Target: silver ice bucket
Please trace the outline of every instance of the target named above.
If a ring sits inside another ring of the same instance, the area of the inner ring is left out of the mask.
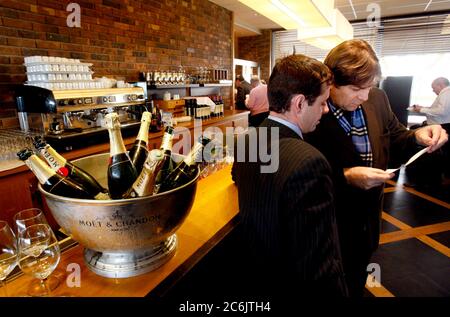
[[[102,276],[113,278],[120,278],[134,276],[154,270],[168,261],[175,253],[177,246],[177,237],[175,233],[187,216],[192,206],[196,190],[196,186],[200,171],[198,171],[196,177],[188,183],[175,189],[152,196],[136,198],[115,200],[92,200],[69,198],[52,194],[46,191],[39,185],[39,190],[43,195],[53,216],[59,225],[78,242],[84,247],[84,259],[89,269]],[[109,153],[87,156],[71,162],[87,171],[107,189],[107,170]]]

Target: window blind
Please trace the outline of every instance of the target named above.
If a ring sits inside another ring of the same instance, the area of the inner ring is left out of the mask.
[[[386,18],[381,21],[379,26],[370,26],[365,22],[352,23],[354,30],[354,38],[364,39],[370,43],[376,52],[379,58],[391,55],[420,54],[441,53],[450,52],[450,15],[443,14],[417,17],[401,18]],[[276,31],[273,35],[273,61],[294,53],[294,47],[296,52],[307,55],[323,61],[328,51],[320,49],[297,40],[296,30],[288,30],[284,31]]]

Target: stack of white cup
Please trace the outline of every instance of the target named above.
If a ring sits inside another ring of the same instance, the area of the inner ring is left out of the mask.
[[[83,63],[78,59],[71,59],[62,57],[46,56],[30,56],[24,58],[27,74],[27,84],[53,90],[82,89],[105,88],[102,82],[95,81],[91,78],[93,73],[90,69],[91,63]]]

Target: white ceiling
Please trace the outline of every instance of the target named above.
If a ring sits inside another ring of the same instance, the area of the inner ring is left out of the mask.
[[[335,0],[335,7],[339,9],[349,21],[356,20],[365,20],[371,12],[366,10],[368,5],[372,3],[378,4],[380,8],[381,17],[394,16],[446,10],[450,12],[450,0]],[[233,12],[235,20],[235,36],[240,37],[258,35],[262,29],[271,29],[280,28],[280,26],[269,19],[257,13],[237,0],[209,0]]]

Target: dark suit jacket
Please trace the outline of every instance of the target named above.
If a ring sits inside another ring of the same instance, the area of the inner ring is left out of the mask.
[[[241,84],[237,87],[236,102],[236,109],[239,110],[247,110],[245,103],[246,95],[250,93],[251,87],[251,86],[248,82],[244,81],[240,83]]]
[[[372,253],[377,247],[379,242],[381,211],[384,185],[367,191],[348,185],[343,174],[343,169],[358,166],[364,166],[352,142],[351,137],[346,135],[331,111],[323,116],[316,130],[306,136],[306,140],[322,152],[331,164],[333,170],[336,193],[336,211],[341,247],[345,269],[346,263],[357,258],[368,264]],[[368,101],[362,104],[368,130],[373,156],[373,167],[382,169],[386,169],[391,154],[402,155],[403,163],[417,148],[413,132],[408,131],[397,119],[391,110],[386,94],[378,88],[371,88]]]
[[[320,295],[345,295],[346,291],[339,249],[333,201],[333,192],[330,167],[323,155],[304,141],[291,129],[273,120],[266,119],[258,129],[269,129],[269,136],[266,141],[269,152],[276,152],[270,144],[272,127],[280,132],[277,140],[279,148],[279,167],[275,173],[260,173],[262,162],[238,162],[235,154],[235,162],[233,168],[233,175],[238,188],[240,212],[243,235],[243,243],[246,247],[247,261],[254,264],[250,266],[251,273],[255,274],[261,283],[260,288],[278,294],[291,289],[295,294]],[[256,130],[252,130],[246,139],[256,137]],[[250,150],[247,142],[246,153]],[[265,142],[261,138],[258,142]]]

